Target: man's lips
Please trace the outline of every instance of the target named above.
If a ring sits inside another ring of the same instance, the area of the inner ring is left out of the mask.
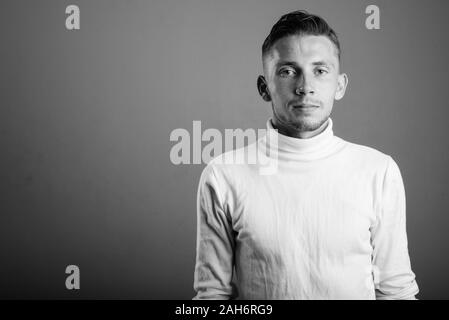
[[[315,108],[319,107],[317,105],[302,103],[298,104],[296,104],[292,105],[292,108],[299,109],[308,109]]]

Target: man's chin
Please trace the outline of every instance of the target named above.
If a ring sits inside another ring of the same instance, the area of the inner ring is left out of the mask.
[[[299,117],[295,117],[290,123],[292,127],[301,132],[312,131],[314,131],[318,129],[327,121],[328,117],[317,119],[312,116],[303,116]]]

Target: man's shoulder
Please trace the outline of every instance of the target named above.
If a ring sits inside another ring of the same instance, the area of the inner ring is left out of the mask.
[[[366,163],[373,164],[377,164],[383,166],[387,165],[389,161],[392,161],[392,157],[388,154],[376,148],[369,146],[347,141],[346,142],[346,149],[351,155],[354,160],[357,159]]]
[[[241,175],[249,171],[252,164],[256,164],[257,160],[257,150],[256,146],[257,142],[253,142],[243,147],[238,148],[227,151],[220,154],[214,157],[208,162],[203,170],[203,174],[214,174],[217,176],[229,176]]]

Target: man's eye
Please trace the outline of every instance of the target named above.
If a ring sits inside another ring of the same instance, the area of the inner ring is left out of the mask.
[[[291,69],[284,69],[280,71],[280,75],[283,76],[291,76],[295,74],[295,71]]]
[[[316,70],[316,74],[321,75],[327,74],[329,72],[325,69],[320,69],[322,68]]]

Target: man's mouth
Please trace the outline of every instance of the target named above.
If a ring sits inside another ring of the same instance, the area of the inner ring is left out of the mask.
[[[292,105],[293,109],[311,109],[318,108],[318,106],[317,105],[302,103],[298,104]]]

